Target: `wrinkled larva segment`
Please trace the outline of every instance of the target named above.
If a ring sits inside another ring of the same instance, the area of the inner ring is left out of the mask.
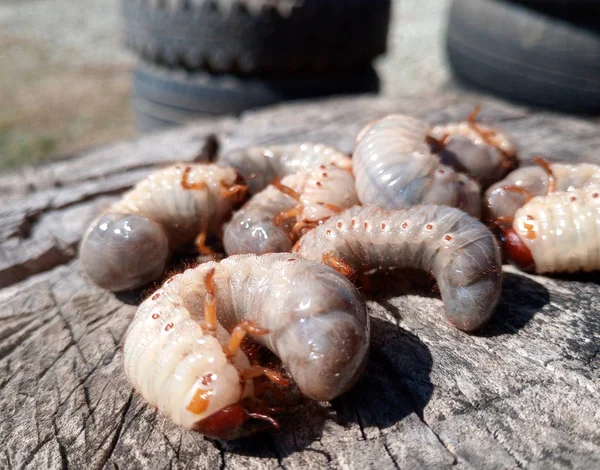
[[[535,197],[516,211],[512,227],[530,251],[535,265],[535,271],[539,273],[589,271],[600,270],[600,184],[584,189],[554,192],[547,195]]]
[[[223,238],[225,249],[228,254],[283,252],[289,252],[301,233],[312,228],[341,210],[351,207],[358,204],[355,188],[354,178],[348,169],[344,169],[332,164],[315,166],[311,171],[302,171],[284,178],[280,183],[297,193],[297,199],[270,185],[253,197],[246,205],[236,212],[226,227]],[[346,168],[350,167],[350,159],[347,158]]]
[[[516,211],[526,203],[529,197],[544,195],[548,194],[549,178],[548,172],[538,165],[521,168],[512,172],[504,179],[491,186],[485,193],[484,203],[486,207],[486,218],[492,222],[501,218],[512,218]],[[584,163],[575,165],[554,163],[549,166],[555,177],[556,183],[556,191],[571,191],[600,186],[600,166],[592,164]],[[516,187],[525,190],[521,192],[504,189],[508,187]]]
[[[473,331],[483,326],[492,316],[500,294],[502,274],[500,252],[493,234],[481,223],[458,209],[440,206],[430,206],[424,205],[405,210],[385,211],[375,206],[354,207],[329,220],[301,238],[292,251],[307,259],[322,260],[332,258],[348,266],[355,272],[365,272],[375,269],[416,268],[432,273],[437,281],[448,317],[453,325],[464,331]]]
[[[183,243],[192,242],[198,234],[218,231],[225,220],[230,216],[235,202],[233,198],[224,196],[223,189],[235,186],[237,175],[234,169],[208,164],[180,164],[157,171],[139,183],[91,224],[84,236],[80,248],[80,258],[83,268],[94,283],[109,290],[117,291],[139,287],[160,277],[173,250]]]
[[[442,162],[454,168],[458,171],[466,173],[477,180],[482,187],[486,188],[491,184],[499,180],[518,166],[517,152],[515,146],[506,135],[490,127],[470,122],[462,122],[432,127],[430,135],[439,140],[445,140],[443,147],[439,153]]]
[[[174,276],[141,304],[125,337],[124,349],[125,371],[129,380],[147,401],[179,425],[202,430],[203,420],[255,393],[251,381],[242,379],[250,363],[240,350],[230,361],[224,351],[236,326],[246,320],[269,331],[266,335],[254,336],[255,340],[277,354],[301,391],[308,397],[319,400],[329,400],[338,396],[354,384],[364,368],[369,342],[369,323],[364,302],[354,286],[336,271],[320,263],[304,260],[289,254],[271,254],[258,257],[254,255],[232,256],[218,263],[209,262]],[[214,334],[209,333],[205,315],[205,302],[210,291],[207,280],[210,275],[214,281],[212,294],[216,305],[217,328]]]
[[[408,208],[420,204],[436,204],[457,207],[477,218],[480,214],[480,185],[465,174],[459,173],[452,168],[441,163],[439,157],[434,154],[426,141],[431,128],[424,122],[406,115],[391,115],[368,125],[358,136],[353,156],[353,170],[356,180],[356,187],[359,200],[364,204],[375,204],[387,210]]]
[[[249,193],[253,195],[261,191],[275,179],[282,179],[286,176],[296,173],[302,170],[308,170],[320,164],[334,164],[341,168],[349,165],[347,155],[335,148],[326,145],[313,143],[291,143],[293,144],[275,145],[264,147],[254,147],[235,150],[222,156],[219,161],[220,164],[233,167],[241,175],[245,178],[249,187]]]

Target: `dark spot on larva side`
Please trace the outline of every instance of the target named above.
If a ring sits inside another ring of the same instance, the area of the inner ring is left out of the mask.
[[[351,227],[355,227],[356,223],[356,220],[355,219],[351,219]]]
[[[381,230],[385,230],[386,228],[386,223],[384,222],[382,222],[380,226]]]
[[[368,222],[364,222],[363,225],[364,229],[368,229],[369,228],[369,224]]]
[[[327,236],[331,235],[331,230],[326,230],[326,235],[329,235]]]
[[[426,227],[427,230],[431,230],[433,229],[433,225],[431,224],[427,224]]]
[[[316,182],[316,186],[321,187],[322,187],[322,182],[318,181]]]
[[[598,198],[598,193],[593,193],[592,196],[592,198]]]
[[[444,239],[447,241],[451,241],[452,240],[452,236],[450,235],[445,235]]]
[[[440,169],[439,168],[438,173],[443,174],[446,172],[442,169]]]
[[[215,377],[214,374],[210,373],[208,373],[201,378],[201,383],[206,386],[207,386],[213,381]]]
[[[344,228],[343,227],[343,224],[340,220],[337,224],[337,228],[340,229]]]
[[[403,222],[401,225],[402,228],[405,229],[408,227],[408,223],[407,222]]]
[[[571,196],[570,199],[570,201],[575,201],[578,199],[574,196]]]
[[[323,170],[327,169],[326,168],[326,166],[324,165],[320,165],[320,167],[319,168]]]
[[[288,258],[287,260],[288,262],[292,262],[298,260],[295,258]]]
[[[168,323],[165,327],[165,331],[168,331],[173,328],[174,324],[172,323]]]
[[[328,178],[328,173],[324,172],[323,171],[322,176],[326,178],[327,176]]]
[[[529,215],[526,215],[527,220],[534,220],[534,217],[528,214]]]
[[[152,319],[158,319],[160,316],[161,315],[157,313],[153,313],[155,314],[152,314]]]
[[[152,296],[151,300],[153,300],[153,301],[158,299],[159,298],[161,294],[160,293],[156,293]]]

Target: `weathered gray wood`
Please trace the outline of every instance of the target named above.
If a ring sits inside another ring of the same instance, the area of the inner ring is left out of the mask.
[[[78,242],[88,221],[122,191],[159,165],[195,157],[209,132],[217,132],[228,148],[257,143],[310,140],[322,141],[350,151],[355,134],[365,122],[389,112],[408,112],[438,123],[467,115],[474,103],[452,98],[398,100],[345,99],[313,104],[289,105],[247,115],[241,119],[206,123],[85,154],[79,158],[0,177],[0,363],[0,468],[326,468],[572,468],[600,468],[600,353],[599,278],[593,275],[551,278],[523,274],[508,266],[497,317],[481,336],[468,336],[448,326],[440,299],[422,284],[390,278],[368,301],[373,321],[373,346],[367,371],[354,390],[330,404],[306,403],[282,418],[282,431],[229,443],[214,443],[195,433],[179,430],[143,402],[129,387],[122,372],[121,341],[139,299],[136,294],[115,296],[91,285],[80,272],[75,257]],[[516,138],[526,159],[540,152],[561,160],[586,160],[600,163],[600,134],[595,123],[485,101],[481,121],[496,123]]]

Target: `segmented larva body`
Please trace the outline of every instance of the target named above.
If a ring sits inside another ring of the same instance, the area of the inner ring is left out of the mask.
[[[265,329],[253,338],[278,356],[304,395],[317,400],[331,400],[347,390],[358,378],[364,368],[369,342],[369,322],[364,302],[354,286],[336,271],[320,263],[304,260],[289,254],[269,254],[264,256],[246,255],[232,256],[218,263],[208,262],[174,276],[140,306],[126,335],[124,346],[125,371],[129,380],[145,399],[178,424],[218,438],[233,438],[245,420],[253,415],[244,410],[239,402],[255,394],[251,379],[262,373],[268,376],[273,372],[251,364],[240,348],[239,325],[246,331]]]
[[[535,271],[539,273],[558,272],[593,271],[600,269],[600,184],[589,188],[568,191],[552,192],[545,196],[537,196],[518,209],[514,215],[513,228],[520,240],[530,251]]]
[[[538,165],[521,168],[512,172],[504,179],[491,186],[485,193],[486,217],[489,221],[494,221],[500,218],[512,218],[516,211],[526,203],[530,197],[546,195],[549,189],[550,176],[548,170]],[[600,186],[600,166],[592,164],[584,163],[575,165],[555,163],[548,166],[554,178],[554,191],[572,191]],[[514,190],[519,187],[519,191]]]
[[[158,278],[162,275],[173,250],[180,245],[194,240],[197,236],[219,231],[223,222],[229,217],[236,202],[235,194],[245,188],[235,183],[238,177],[234,169],[210,164],[182,164],[169,167],[155,172],[139,183],[91,224],[83,238],[80,250],[80,258],[83,268],[94,283],[109,290],[116,291],[138,287]]]
[[[292,143],[294,144],[276,145],[235,150],[221,157],[219,163],[233,168],[246,179],[250,194],[254,195],[263,189],[274,180],[283,178],[288,175],[294,174],[302,170],[309,170],[321,164],[334,164],[341,168],[345,168],[349,164],[347,155],[332,147],[321,144],[309,143]]]
[[[404,115],[390,115],[365,127],[359,134],[353,156],[353,170],[356,180],[356,187],[359,200],[364,204],[375,204],[387,210],[408,208],[420,204],[437,204],[460,208],[475,217],[480,215],[480,185],[469,177],[440,162],[440,158],[433,153],[427,141],[430,129],[426,122]]]
[[[482,187],[486,188],[491,184],[499,180],[518,167],[518,162],[516,148],[507,136],[494,128],[475,123],[471,118],[464,122],[435,126],[429,131],[432,137],[443,145],[438,153],[443,163],[453,167],[457,170],[465,173],[477,180]]]
[[[307,259],[322,260],[334,266],[339,265],[345,270],[364,272],[374,269],[415,268],[432,273],[437,281],[450,323],[462,330],[471,331],[480,328],[491,318],[500,294],[502,273],[500,252],[493,234],[482,224],[458,209],[441,206],[424,205],[405,210],[386,211],[374,206],[354,207],[329,220],[301,238],[292,251]]]
[[[228,254],[254,253],[259,254],[273,252],[289,252],[295,242],[304,232],[313,228],[336,213],[359,203],[356,195],[354,178],[349,170],[341,168],[333,164],[323,164],[309,171],[302,171],[284,178],[278,187],[271,185],[253,197],[234,215],[224,231],[223,243]],[[346,156],[347,168],[351,167],[351,161]]]

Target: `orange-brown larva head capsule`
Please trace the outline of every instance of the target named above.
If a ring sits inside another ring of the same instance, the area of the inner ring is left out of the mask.
[[[241,435],[243,426],[248,418],[246,411],[240,404],[233,404],[222,409],[195,424],[194,428],[209,438],[225,440],[235,439]]]
[[[516,264],[520,268],[525,271],[535,271],[535,262],[529,249],[523,242],[516,231],[512,228],[509,229],[505,230],[501,240],[502,247],[508,258]]]

